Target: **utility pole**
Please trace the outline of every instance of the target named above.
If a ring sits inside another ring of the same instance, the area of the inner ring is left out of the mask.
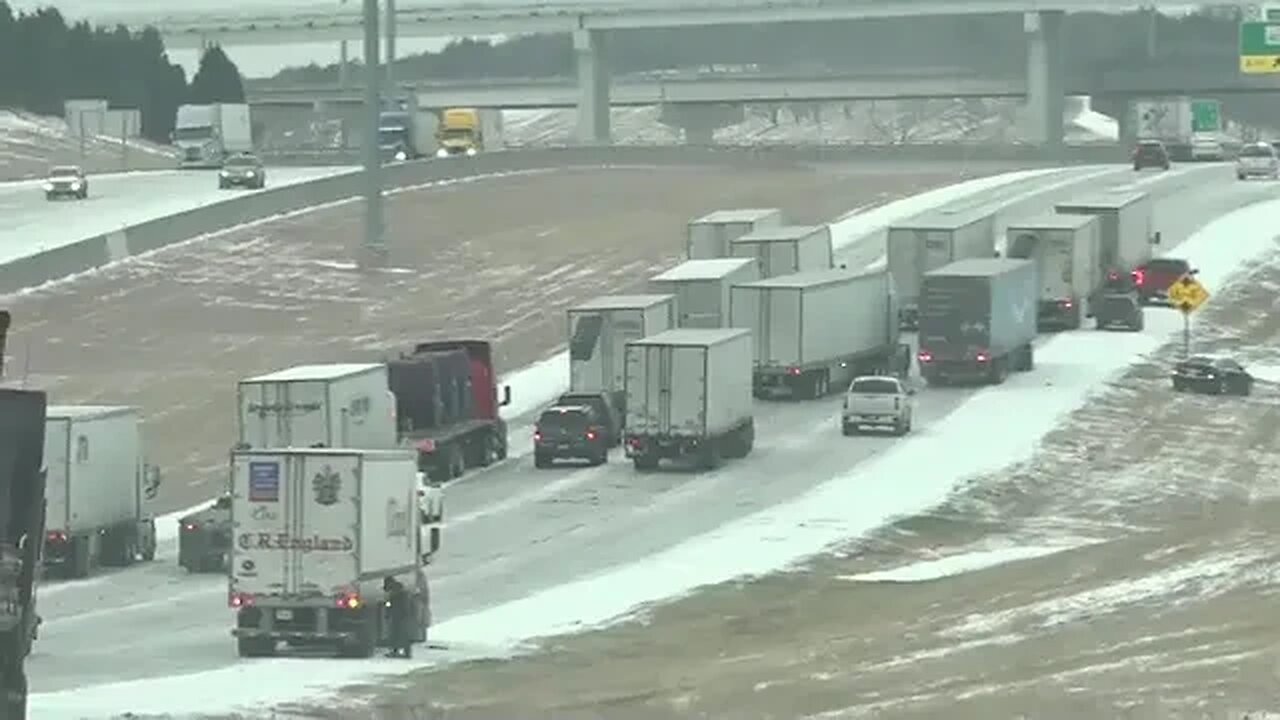
[[[396,96],[395,73],[397,28],[395,15],[396,11],[395,0],[385,0],[386,44],[386,69],[387,87],[391,96]]]
[[[378,0],[363,0],[365,83],[364,105],[366,114],[363,143],[365,189],[365,229],[362,248],[359,259],[359,266],[366,269],[385,266],[387,255],[384,232],[381,162],[378,144],[378,129],[381,106],[380,98],[381,74],[379,59],[379,23]]]
[[[348,41],[344,39],[340,41],[339,49],[340,53],[339,68],[339,78],[338,78],[340,90],[344,91],[349,88],[349,52]],[[340,0],[340,4],[345,6],[348,0]]]

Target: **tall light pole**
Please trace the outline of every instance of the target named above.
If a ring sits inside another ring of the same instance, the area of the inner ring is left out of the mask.
[[[387,86],[391,94],[395,94],[394,66],[396,59],[396,42],[397,30],[395,14],[395,0],[385,0],[386,36],[386,70]]]
[[[365,228],[359,263],[362,268],[384,267],[387,257],[384,229],[381,164],[378,143],[378,130],[381,105],[380,99],[381,71],[379,60],[379,15],[378,0],[363,0],[365,88],[364,101],[366,115],[363,144],[365,191]]]
[[[348,41],[344,39],[340,41],[339,83],[340,89],[345,91],[349,86],[349,54]],[[347,4],[347,0],[340,0],[340,4],[344,6]]]

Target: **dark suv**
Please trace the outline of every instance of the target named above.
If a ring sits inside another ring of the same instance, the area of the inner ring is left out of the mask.
[[[1163,143],[1157,140],[1143,140],[1138,143],[1132,155],[1133,169],[1137,171],[1149,167],[1156,167],[1166,170],[1170,169],[1171,164],[1169,155]]]
[[[254,155],[247,153],[230,157],[225,162],[219,174],[219,189],[225,189],[235,186],[245,187],[253,189],[261,189],[265,187],[266,178],[265,169],[260,159]]]
[[[557,405],[543,411],[535,427],[534,438],[535,468],[550,468],[555,461],[562,459],[587,459],[592,466],[607,463],[609,447],[605,420],[595,408],[589,405]]]
[[[617,406],[609,393],[600,392],[598,393],[570,391],[560,396],[555,404],[560,406],[573,405],[586,405],[592,407],[602,421],[606,444],[610,446],[621,445],[623,418],[621,410]]]

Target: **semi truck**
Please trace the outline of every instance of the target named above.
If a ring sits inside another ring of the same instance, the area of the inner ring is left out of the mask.
[[[830,229],[828,225],[812,226],[780,226],[760,228],[730,240],[731,256],[754,258],[759,264],[761,279],[803,272],[832,269],[834,260]]]
[[[439,148],[437,137],[439,118],[434,111],[424,108],[418,108],[414,102],[408,102],[404,108],[384,109],[378,116],[378,138],[379,154],[384,162],[393,160],[402,161],[432,157]]]
[[[1099,263],[1105,278],[1114,275],[1129,277],[1138,282],[1137,271],[1151,259],[1155,245],[1161,243],[1161,232],[1153,230],[1153,202],[1146,193],[1131,191],[1102,191],[1057,204],[1054,209],[1056,213],[1068,215],[1093,215],[1099,219]]]
[[[411,450],[293,449],[232,451],[231,510],[235,534],[229,571],[228,604],[235,612],[234,636],[241,657],[272,657],[282,642],[294,647],[328,647],[342,656],[366,658],[391,639],[383,580],[393,576],[408,589],[414,601],[416,641],[425,641],[430,619],[426,540],[417,506],[417,461]]]
[[[930,385],[943,385],[958,381],[975,381],[991,384],[1003,383],[1010,371],[1023,372],[1033,370],[1034,362],[1032,343],[1037,334],[1036,308],[1039,296],[1039,287],[1035,263],[1028,260],[1002,258],[963,259],[925,274],[921,295],[918,361],[921,375]]]
[[[760,265],[754,258],[718,258],[686,261],[650,279],[648,285],[651,293],[672,295],[676,297],[677,328],[720,328],[728,325],[730,310],[730,287],[760,279]]]
[[[630,342],[626,349],[626,429],[624,449],[637,471],[655,470],[663,459],[695,461],[702,469],[718,468],[723,458],[741,458],[749,455],[754,443],[752,383],[752,342],[749,330],[734,328],[676,329]]]
[[[732,287],[731,327],[750,329],[754,347],[753,391],[757,397],[819,398],[834,390],[843,392],[854,377],[867,374],[906,377],[910,367],[910,347],[899,343],[899,327],[896,298],[890,274],[886,271],[863,273],[834,269],[769,278]]]
[[[447,108],[441,112],[437,133],[438,149],[436,153],[439,158],[454,156],[473,156],[481,152],[500,150],[504,145],[502,114],[501,109]]]
[[[761,229],[783,226],[783,215],[779,209],[731,209],[717,211],[688,222],[686,259],[708,259],[732,257],[731,242],[735,239]]]
[[[227,158],[238,153],[253,151],[253,140],[250,110],[248,104],[222,103],[182,105],[177,108],[174,128],[171,138],[179,153],[179,168],[221,168]]]
[[[45,479],[43,453],[47,398],[44,392],[38,391],[0,388],[0,718],[27,718],[28,685],[25,662],[31,651],[39,623],[37,611],[37,587],[40,574],[42,543],[29,540],[44,536],[45,504]],[[11,317],[7,311],[0,310],[0,377],[3,377],[4,350]]]
[[[140,417],[137,408],[122,406],[48,406],[43,454],[47,470],[46,494],[47,506],[44,563],[49,572],[75,578],[86,577],[96,566],[129,566],[139,560],[150,561],[155,557],[157,542],[153,506],[161,481],[159,469],[144,460]]]
[[[572,393],[599,393],[608,395],[612,407],[625,414],[625,348],[629,341],[653,335],[676,327],[675,297],[671,295],[615,295],[598,297],[568,310],[570,369],[570,389]]]
[[[1084,317],[1092,317],[1091,299],[1101,287],[1106,276],[1100,260],[1100,224],[1097,216],[1060,214],[1053,213],[1020,219],[1007,228],[1006,257],[1029,260],[1036,264],[1040,287],[1037,317],[1039,330],[1080,328]]]
[[[887,267],[893,278],[900,302],[900,324],[902,329],[914,330],[919,328],[919,303],[923,277],[926,273],[956,261],[971,258],[989,258],[995,255],[995,213],[993,209],[981,206],[948,208],[926,212],[902,222],[891,225],[886,234],[886,251]]]
[[[440,482],[460,476],[467,468],[487,466],[507,456],[507,431],[499,409],[511,402],[511,389],[506,385],[500,402],[490,343],[481,340],[449,340],[417,344],[413,349],[383,363],[310,365],[293,368],[246,380],[240,393],[240,448],[340,446],[388,449],[410,446],[418,450],[420,468],[431,481]]]
[[[1157,98],[1144,98],[1136,100],[1132,103],[1133,122],[1136,128],[1138,140],[1160,140],[1165,146],[1172,160],[1184,161],[1192,159],[1193,111],[1191,98],[1184,96]]]

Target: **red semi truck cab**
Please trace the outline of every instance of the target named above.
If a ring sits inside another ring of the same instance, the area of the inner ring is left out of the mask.
[[[419,450],[419,467],[436,483],[461,476],[467,469],[486,466],[507,458],[507,423],[501,418],[500,408],[510,404],[512,398],[510,386],[503,386],[500,397],[496,370],[493,365],[491,342],[479,340],[448,340],[419,343],[409,352],[387,363],[391,389],[396,398],[396,411],[401,439]]]

